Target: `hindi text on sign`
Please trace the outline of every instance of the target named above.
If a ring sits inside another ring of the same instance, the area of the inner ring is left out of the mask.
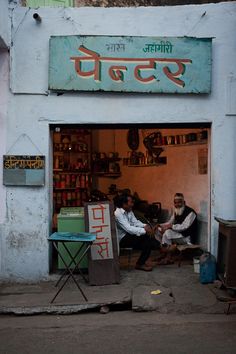
[[[127,65],[120,65],[125,63],[130,64],[135,64],[134,70],[134,79],[144,84],[160,80],[153,74],[144,78],[141,72],[145,72],[149,70],[155,70],[157,65],[162,65],[162,69],[167,78],[173,82],[176,86],[185,87],[185,82],[179,78],[185,73],[185,66],[193,62],[187,58],[179,59],[181,58],[161,58],[157,57],[149,58],[137,58],[103,57],[99,54],[81,45],[78,50],[86,56],[79,56],[70,58],[74,63],[76,72],[81,78],[92,79],[97,82],[102,82],[101,69],[102,62],[110,64],[111,63],[119,63],[119,65],[110,65],[108,72],[111,80],[118,82],[123,82],[125,79],[125,72],[129,70]],[[83,63],[93,63],[93,69],[87,71],[83,70]],[[162,64],[177,65],[177,70],[173,72],[169,66]]]

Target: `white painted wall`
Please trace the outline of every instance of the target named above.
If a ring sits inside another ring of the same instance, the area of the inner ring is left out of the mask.
[[[7,113],[9,94],[9,55],[8,50],[0,49],[0,79],[1,83],[0,104],[0,169],[2,172],[3,164],[3,156],[6,152],[6,131]],[[5,246],[3,238],[3,231],[2,227],[4,222],[6,218],[6,189],[3,185],[3,178],[1,172],[0,177],[0,273],[3,273],[5,268]]]
[[[0,0],[0,48],[5,48],[9,47],[10,43],[10,19],[8,5],[8,0]]]
[[[193,6],[186,6],[143,8],[81,8],[59,9],[42,8],[38,10],[43,22],[38,26],[31,16],[35,10],[17,7],[13,13],[11,63],[11,87],[13,91],[8,117],[7,132],[7,148],[9,148],[22,133],[27,134],[40,151],[47,156],[47,176],[49,172],[49,123],[131,123],[204,122],[212,122],[212,222],[215,215],[227,218],[236,218],[236,178],[234,153],[235,149],[236,115],[226,116],[226,104],[227,100],[226,89],[227,77],[235,74],[236,44],[235,40],[236,18],[236,2],[223,3]],[[48,74],[48,47],[50,35],[69,35],[71,34],[170,36],[184,36],[213,37],[212,90],[211,95],[159,95],[91,93],[66,94],[59,96],[52,94],[46,97]],[[2,231],[6,251],[3,255],[5,264],[5,271],[1,273],[1,278],[28,279],[37,280],[48,275],[48,255],[47,238],[49,231],[49,177],[44,188],[7,188],[7,210],[8,218],[2,227]],[[211,250],[216,253],[217,224],[213,221],[211,233]],[[24,140],[22,146],[18,145],[20,150],[30,154],[35,150]]]

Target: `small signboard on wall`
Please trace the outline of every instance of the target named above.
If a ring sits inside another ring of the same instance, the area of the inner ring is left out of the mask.
[[[39,155],[3,155],[3,184],[7,186],[43,186],[45,183],[45,156]]]
[[[86,231],[96,234],[96,239],[91,248],[91,252],[89,262],[89,282],[93,285],[102,285],[118,283],[120,282],[120,275],[118,255],[117,238],[116,234],[113,204],[109,201],[105,202],[85,203],[85,223]]]

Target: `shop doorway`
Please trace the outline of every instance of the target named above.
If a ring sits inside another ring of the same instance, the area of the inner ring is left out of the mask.
[[[84,202],[98,198],[112,200],[120,190],[129,190],[139,200],[141,205],[149,205],[156,204],[160,210],[156,215],[149,215],[154,221],[163,222],[167,220],[173,206],[173,197],[176,192],[183,192],[187,204],[197,212],[199,223],[198,243],[200,243],[203,249],[210,249],[210,184],[211,128],[210,124],[203,123],[201,124],[150,124],[128,125],[54,125],[50,126],[52,141],[52,161],[51,166],[53,191],[52,200],[52,231],[59,230],[69,224],[73,223],[73,217],[65,216],[66,212],[78,214],[79,208],[83,208]],[[53,254],[51,260],[51,269],[58,269],[59,265]],[[74,226],[83,230],[83,219]]]

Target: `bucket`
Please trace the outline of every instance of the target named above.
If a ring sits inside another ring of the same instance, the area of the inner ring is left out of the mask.
[[[195,257],[193,258],[194,272],[199,274],[200,272],[200,259],[199,257]]]
[[[200,282],[203,284],[213,283],[216,279],[216,261],[215,257],[208,252],[205,252],[200,258]]]

